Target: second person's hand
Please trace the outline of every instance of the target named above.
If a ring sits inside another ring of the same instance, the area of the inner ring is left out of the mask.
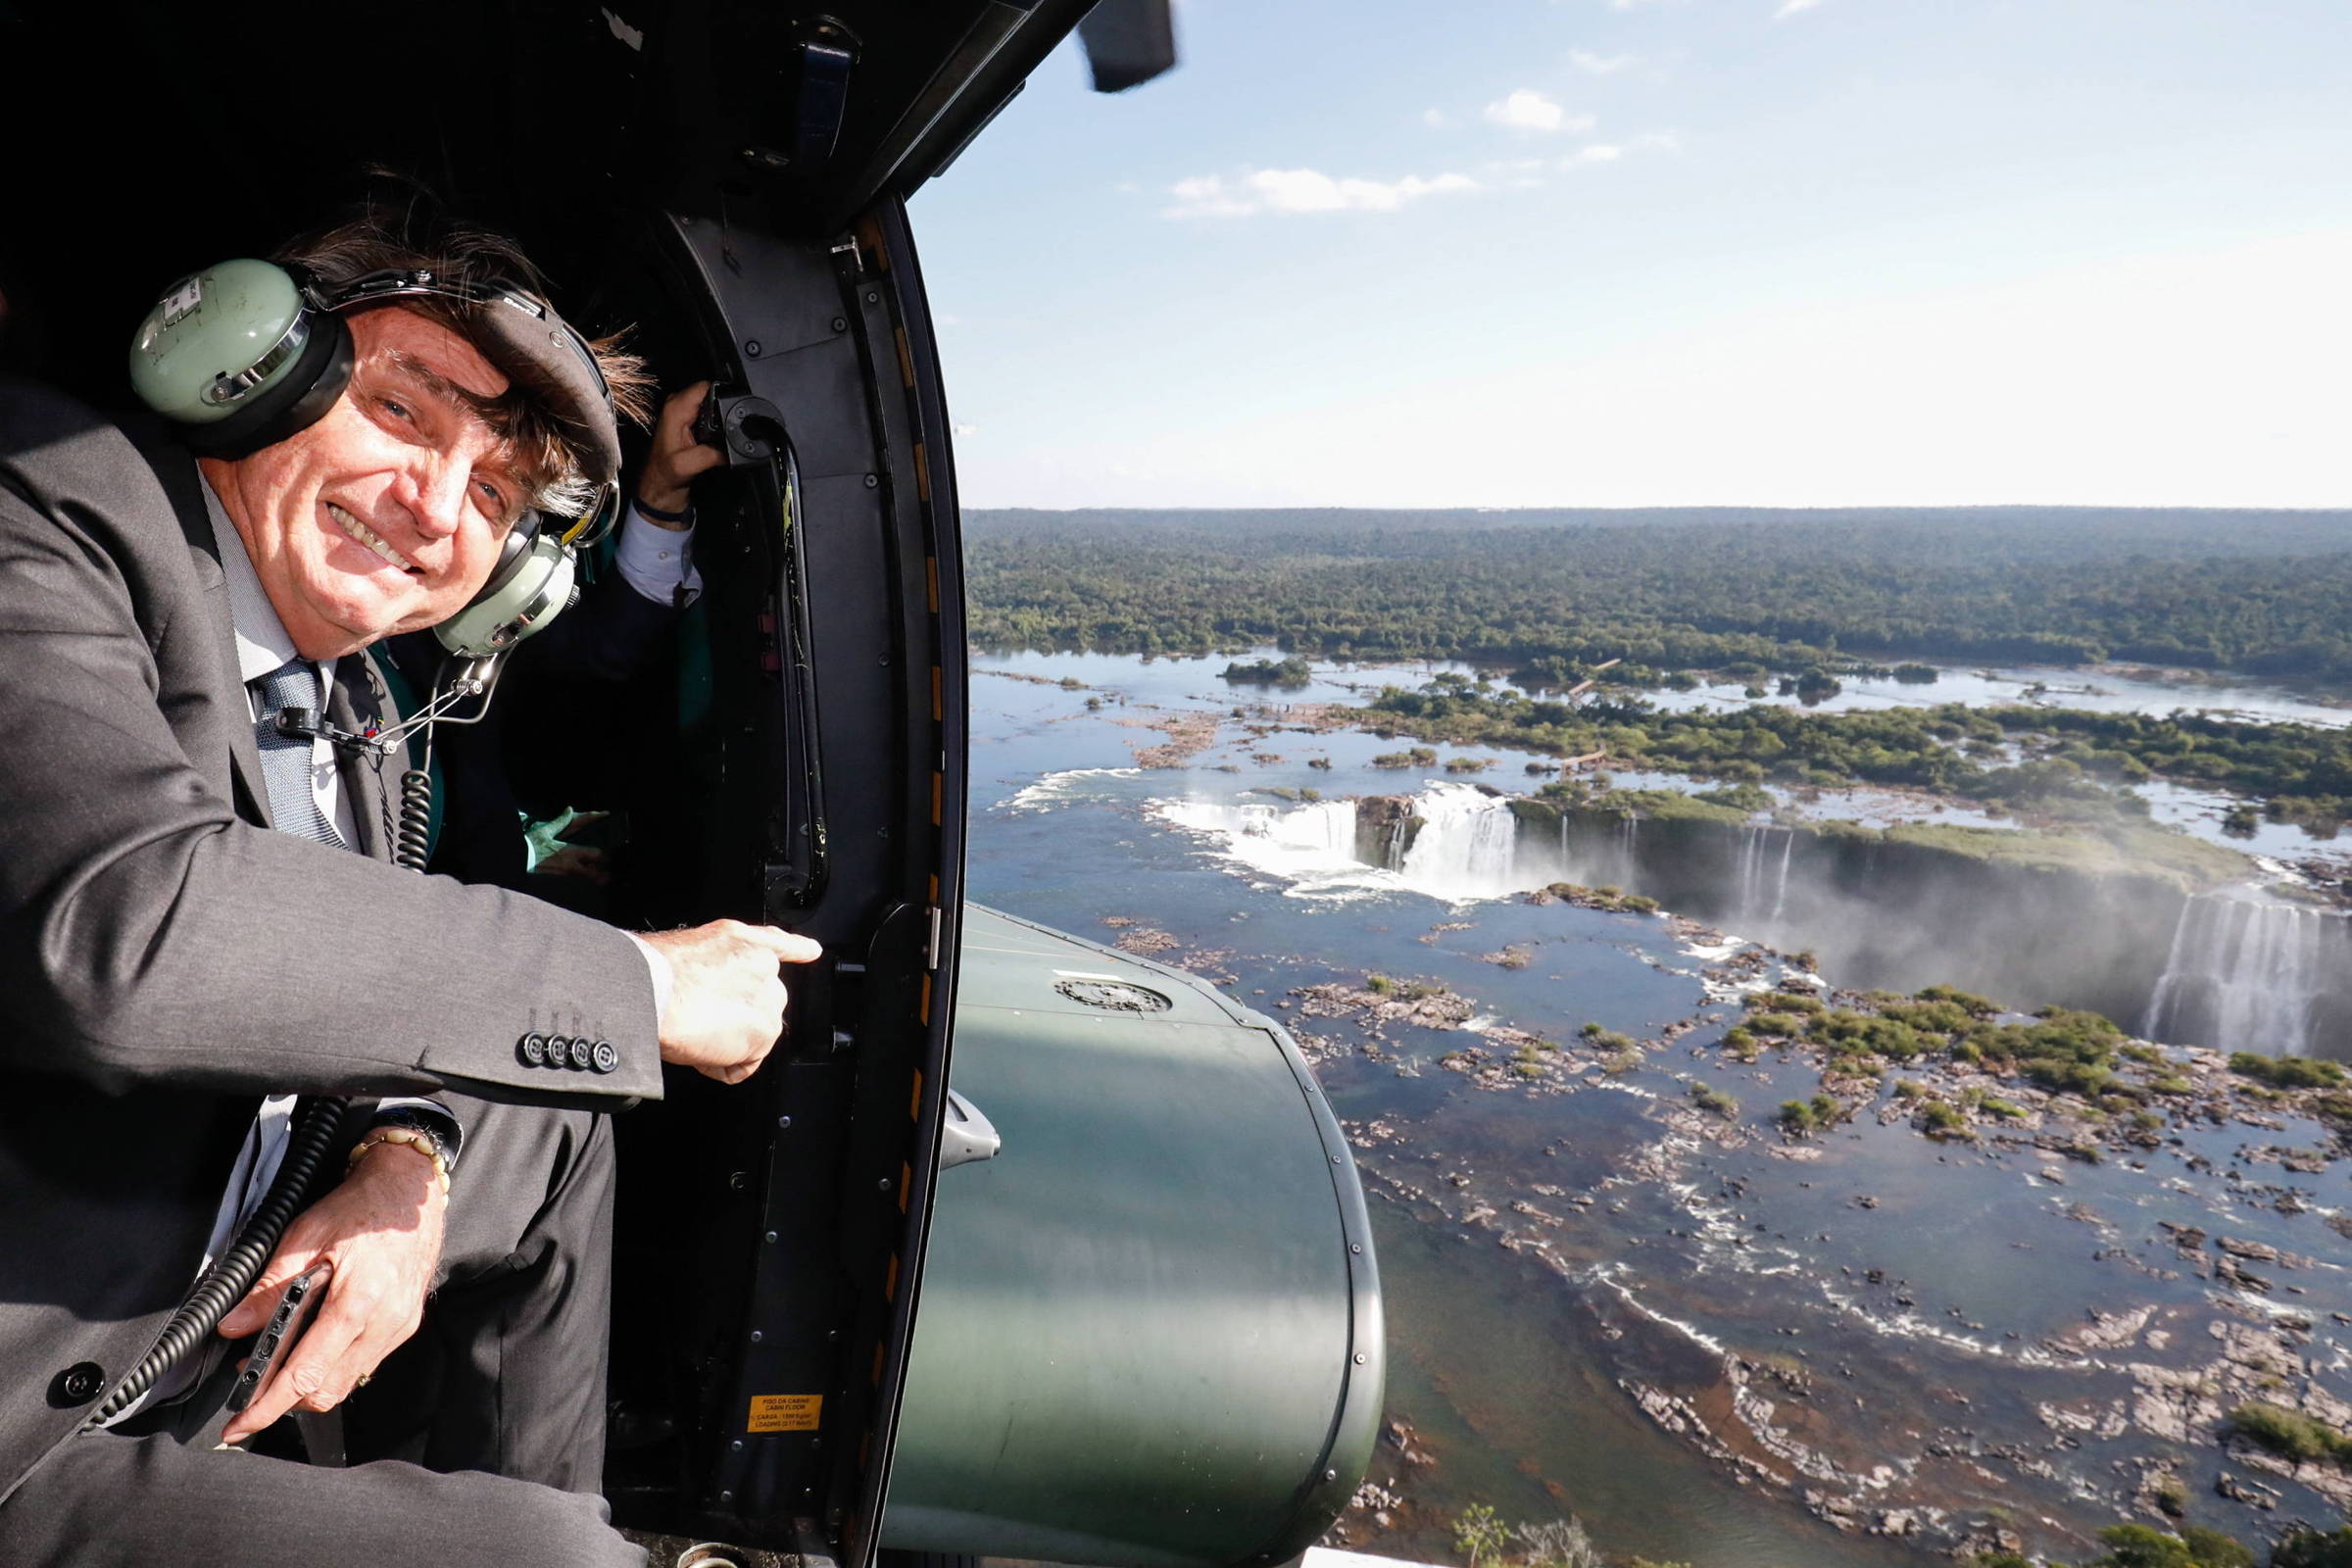
[[[651,448],[636,487],[637,498],[648,506],[666,513],[681,513],[688,507],[690,480],[725,461],[719,449],[698,442],[692,426],[711,383],[702,380],[680,389],[666,398],[654,423]],[[656,524],[676,529],[685,524]]]

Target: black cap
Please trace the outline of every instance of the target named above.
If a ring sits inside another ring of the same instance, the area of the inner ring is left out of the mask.
[[[474,307],[466,317],[467,334],[484,356],[552,414],[571,438],[570,444],[588,479],[600,485],[617,482],[621,462],[616,416],[611,390],[587,341],[565,321],[543,296],[514,281],[444,279],[429,270],[389,270],[367,274],[326,292],[322,303],[339,314],[418,297],[449,298]]]

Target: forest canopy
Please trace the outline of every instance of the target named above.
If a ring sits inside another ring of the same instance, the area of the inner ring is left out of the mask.
[[[1448,658],[1525,668],[1563,681],[1611,659],[1641,671],[1792,672],[1852,658],[2074,664],[2110,661],[2325,679],[2352,679],[2352,513],[1994,508],[1793,514],[1728,509],[1615,513],[976,512],[965,514],[973,641],[983,647],[1201,654],[1274,644],[1289,653],[1329,658]]]

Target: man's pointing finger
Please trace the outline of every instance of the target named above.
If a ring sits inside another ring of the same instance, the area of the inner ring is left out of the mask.
[[[737,935],[770,949],[781,962],[806,963],[820,957],[823,952],[821,945],[809,938],[769,926],[745,925],[738,928]]]

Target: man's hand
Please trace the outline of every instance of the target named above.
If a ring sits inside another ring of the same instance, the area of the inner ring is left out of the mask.
[[[776,928],[723,919],[700,927],[644,936],[669,962],[672,982],[660,1035],[662,1060],[693,1068],[723,1083],[738,1083],[751,1076],[779,1038],[787,993],[778,971],[780,963],[806,963],[822,956],[816,942]]]
[[[416,1333],[442,1250],[446,1201],[432,1159],[412,1146],[389,1142],[370,1149],[337,1188],[293,1220],[254,1287],[219,1325],[223,1338],[241,1338],[263,1328],[285,1286],[321,1258],[333,1264],[324,1298],[304,1334],[248,1405],[223,1429],[222,1440],[232,1444],[259,1432],[297,1406],[318,1412],[332,1409],[398,1346]]]
[[[722,464],[725,455],[716,448],[697,442],[691,426],[711,384],[706,380],[690,385],[667,397],[654,424],[652,447],[636,487],[637,498],[649,506],[666,513],[683,512],[689,503],[689,482],[697,475]],[[656,524],[675,529],[685,524]]]

